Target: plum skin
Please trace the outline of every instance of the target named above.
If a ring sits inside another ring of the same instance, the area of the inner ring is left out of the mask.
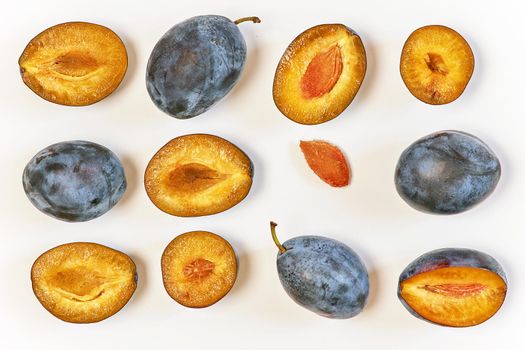
[[[122,197],[127,187],[127,183],[123,167],[116,155],[108,149],[98,144],[87,141],[67,141],[48,146],[35,155],[26,166],[23,173],[23,185],[26,195],[35,207],[44,213],[57,219],[69,222],[83,222],[99,217],[111,209]]]
[[[415,209],[425,212],[437,214],[457,214],[470,209],[484,200],[493,192],[501,176],[501,166],[497,157],[489,147],[475,136],[459,131],[441,131],[421,138],[407,148],[401,155],[396,167],[395,176],[395,186],[402,199]]]
[[[501,265],[491,256],[483,252],[472,249],[464,248],[441,248],[426,253],[417,258],[406,267],[400,275],[398,285],[398,297],[400,301],[410,314],[417,318],[433,324],[435,323],[422,317],[409,305],[405,301],[401,295],[401,283],[410,278],[421,273],[447,267],[469,267],[485,269],[499,275],[507,285],[507,277]]]
[[[369,284],[368,273],[363,263],[357,254],[347,246],[335,240],[319,236],[300,236],[286,241],[283,245],[286,251],[277,255],[277,268],[280,281],[287,294],[297,303],[307,309],[325,317],[337,319],[344,319],[352,317],[360,313],[366,304],[369,291]]]
[[[152,52],[147,65],[146,83],[148,92],[155,105],[161,110],[171,116],[180,119],[188,119],[203,113],[227,94],[233,87],[241,74],[246,57],[246,44],[240,31],[234,23],[226,17],[214,15],[192,17],[178,24],[165,33],[155,46]]]

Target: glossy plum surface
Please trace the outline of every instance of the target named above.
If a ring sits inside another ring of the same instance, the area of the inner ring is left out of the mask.
[[[232,88],[240,76],[246,57],[246,45],[243,37],[236,24],[224,17],[215,15],[193,17],[171,28],[158,42],[155,46],[148,61],[146,79],[147,90],[156,106],[166,113],[176,118],[183,119],[191,118],[203,113],[227,94]]]
[[[282,285],[290,297],[300,305],[322,316],[339,319],[349,318],[356,315],[362,311],[366,303],[369,291],[369,283],[367,270],[360,258],[352,249],[342,243],[332,239],[318,236],[300,236],[287,241],[282,245],[287,251],[278,254],[277,261],[278,274]]]
[[[501,166],[497,157],[491,149],[477,137],[458,131],[442,131],[423,137],[408,147],[402,154],[397,164],[395,175],[395,182],[398,193],[409,205],[420,211],[439,214],[453,214],[465,211],[480,203],[493,192],[499,180],[501,173]]]
[[[25,167],[23,175],[23,184],[26,194],[34,206],[41,211],[55,218],[66,221],[75,222],[87,221],[100,216],[108,211],[120,200],[126,189],[127,184],[123,167],[115,154],[103,146],[87,141],[69,141],[55,144],[47,147],[35,155]]]

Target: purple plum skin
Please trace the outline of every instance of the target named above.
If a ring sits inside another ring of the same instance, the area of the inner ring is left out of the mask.
[[[369,292],[369,282],[368,273],[365,266],[358,255],[346,245],[338,241],[320,236],[300,236],[286,241],[283,245],[286,250],[284,253],[278,253],[277,260],[277,268],[280,281],[287,294],[297,303],[307,309],[325,317],[337,319],[344,319],[356,316],[362,311],[366,304]]]
[[[57,219],[69,222],[78,222],[87,221],[99,217],[108,211],[118,202],[125,192],[127,184],[123,167],[116,155],[108,149],[98,144],[86,141],[68,141],[51,145],[37,153],[26,166],[23,173],[23,185],[26,195],[34,206],[42,212]]]
[[[395,183],[398,193],[405,202],[419,211],[436,214],[457,214],[470,209],[483,201],[494,191],[501,176],[501,166],[497,157],[491,149],[477,137],[460,131],[441,131],[421,138],[408,147],[401,155],[396,167],[395,176]]]
[[[155,46],[150,56],[147,66],[146,82],[147,90],[154,104],[161,110],[169,115],[178,119],[187,119],[202,114],[228,94],[238,80],[243,69],[246,58],[246,44],[238,26],[226,17],[214,15],[192,17],[178,24],[165,33]]]

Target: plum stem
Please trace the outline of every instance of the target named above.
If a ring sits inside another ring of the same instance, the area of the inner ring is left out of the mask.
[[[237,25],[244,22],[248,21],[252,21],[254,23],[260,23],[261,21],[258,17],[254,16],[249,16],[251,17],[244,17],[239,19],[233,22]]]
[[[274,222],[272,221],[271,220],[270,225],[272,237],[274,242],[278,248],[280,253],[282,254],[286,252],[286,248],[283,247],[279,241],[277,237],[275,227],[276,229],[277,223]]]

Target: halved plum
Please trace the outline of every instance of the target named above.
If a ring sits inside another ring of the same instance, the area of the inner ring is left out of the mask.
[[[360,37],[352,30],[341,24],[324,24],[310,28],[301,34],[288,46],[279,63],[275,75],[273,89],[273,96],[276,106],[286,117],[300,124],[318,124],[331,120],[343,112],[352,101],[357,93],[364,78],[366,70],[366,53]]]
[[[93,243],[77,242],[57,246],[42,254],[34,263],[31,270],[31,279],[34,293],[39,301],[51,314],[64,321],[74,323],[91,323],[103,320],[118,312],[129,300],[137,287],[137,276],[135,264],[130,257],[123,253],[99,244]]]
[[[56,25],[45,30],[30,41],[24,50],[19,60],[20,71],[24,82],[31,90],[44,99],[54,103],[71,106],[85,106],[99,101],[111,94],[118,86],[122,80],[127,69],[127,55],[125,46],[119,37],[111,30],[101,25],[83,22],[69,22]]]
[[[157,152],[150,161],[145,172],[145,187],[150,200],[160,209],[169,214],[183,217],[208,215],[218,213],[233,207],[246,197],[251,187],[253,174],[253,168],[250,160],[244,152],[228,141],[217,136],[205,134],[192,134],[178,137],[170,141]]]
[[[209,306],[215,303],[225,296],[233,286],[237,276],[237,260],[232,246],[223,238],[213,233],[204,231],[192,231],[180,235],[170,242],[162,255],[161,264],[163,280],[166,291],[174,300],[184,306],[195,308],[201,308]]]
[[[407,309],[417,317],[441,325],[455,327],[475,326],[491,318],[500,308],[504,301],[507,289],[506,277],[501,267],[496,260],[484,253],[468,249],[440,249],[428,253],[420,257],[410,264],[402,273],[399,282],[398,296]]]
[[[402,52],[400,66],[400,70],[403,81],[411,93],[420,100],[426,103],[434,105],[447,104],[457,99],[464,91],[472,75],[474,68],[474,55],[467,41],[458,33],[452,29],[441,25],[430,25],[415,30],[409,37],[405,43]]]

